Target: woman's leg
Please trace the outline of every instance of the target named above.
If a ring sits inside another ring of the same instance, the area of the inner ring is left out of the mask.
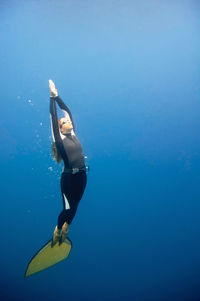
[[[79,173],[73,174],[67,173],[63,173],[61,179],[61,188],[63,199],[63,205],[64,209],[63,210],[60,214],[58,218],[58,229],[61,229],[63,225],[65,222],[69,225],[70,225],[75,215],[78,205],[78,204],[81,199],[84,192],[86,186],[87,180],[86,172],[84,171],[80,171]]]

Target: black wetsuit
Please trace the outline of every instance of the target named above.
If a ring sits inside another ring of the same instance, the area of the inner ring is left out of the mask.
[[[69,109],[64,103],[59,96],[55,97],[50,97],[50,112],[52,120],[52,125],[53,135],[55,140],[56,146],[63,160],[64,164],[64,169],[61,176],[61,188],[63,200],[63,209],[58,218],[58,228],[61,229],[64,222],[71,224],[77,210],[78,204],[81,199],[85,189],[87,181],[86,171],[85,166],[84,157],[81,145],[79,141],[74,133],[74,124],[71,113]],[[62,135],[60,132],[59,127],[56,107],[56,103],[58,104],[61,110],[63,110],[64,114],[68,113],[73,125],[73,129],[70,134]]]

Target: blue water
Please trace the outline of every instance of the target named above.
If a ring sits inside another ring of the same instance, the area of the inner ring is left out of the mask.
[[[0,198],[1,242],[0,255],[1,271],[0,300],[15,300],[126,301],[200,301],[200,134],[200,2],[191,0],[146,1],[142,0],[82,0],[0,1],[0,91],[1,95],[0,144],[1,181]],[[69,259],[28,279],[23,278],[27,263],[34,254],[52,235],[62,204],[59,182],[61,167],[51,159],[51,134],[49,114],[49,95],[48,78],[54,79],[60,95],[72,111],[78,135],[91,168],[88,178],[88,185],[70,230],[69,236],[74,244]]]

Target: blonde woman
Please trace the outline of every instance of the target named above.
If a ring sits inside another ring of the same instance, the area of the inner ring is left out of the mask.
[[[85,189],[87,181],[86,169],[82,147],[75,133],[74,123],[69,108],[64,103],[58,95],[58,92],[53,81],[49,79],[50,97],[50,110],[52,126],[52,139],[53,137],[52,152],[53,157],[59,164],[62,160],[64,163],[64,167],[61,176],[61,188],[63,203],[63,209],[59,215],[57,225],[54,231],[52,243],[52,248],[57,242],[61,243],[67,236],[69,226],[74,218],[79,202],[81,199]],[[56,105],[58,105],[64,114],[63,118],[58,119]]]

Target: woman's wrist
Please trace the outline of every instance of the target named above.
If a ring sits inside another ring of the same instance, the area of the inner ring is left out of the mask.
[[[58,91],[57,90],[55,91],[50,91],[50,97],[57,97],[58,95]]]

